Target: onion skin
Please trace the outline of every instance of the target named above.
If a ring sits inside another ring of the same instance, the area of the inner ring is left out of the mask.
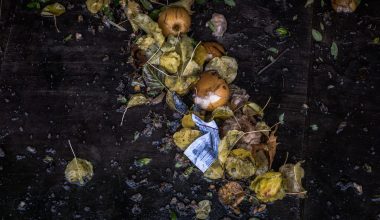
[[[228,85],[225,80],[220,77],[215,71],[206,71],[200,75],[200,79],[195,86],[195,93],[194,103],[198,104],[203,109],[207,111],[212,111],[217,108],[225,105],[228,103],[230,92]],[[211,96],[220,97],[216,100],[212,100]]]
[[[177,36],[181,34],[189,32],[191,23],[191,18],[187,10],[181,7],[169,7],[163,11],[159,14],[158,23],[159,26],[162,30],[164,36],[166,37],[170,35]]]

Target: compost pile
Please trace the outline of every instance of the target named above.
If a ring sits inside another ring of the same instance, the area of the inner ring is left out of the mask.
[[[222,179],[228,180],[226,184],[220,188],[218,193],[220,202],[239,215],[239,204],[245,199],[262,203],[272,202],[284,198],[286,194],[304,197],[306,193],[301,184],[304,173],[300,162],[293,164],[285,164],[277,171],[272,171],[271,166],[275,157],[277,145],[276,131],[283,122],[281,121],[271,126],[264,121],[264,111],[270,100],[262,107],[254,102],[244,89],[240,88],[232,83],[238,75],[238,63],[235,58],[228,56],[223,46],[217,42],[204,42],[191,38],[187,34],[190,30],[193,0],[182,0],[162,7],[153,13],[144,12],[149,6],[131,0],[121,2],[121,6],[135,33],[135,39],[130,46],[131,54],[129,62],[137,69],[131,77],[133,92],[126,100],[120,125],[123,126],[127,109],[141,105],[155,105],[165,100],[168,107],[181,115],[181,125],[174,134],[170,134],[175,144],[190,160],[193,164],[203,172],[205,178],[215,181]],[[222,37],[227,28],[227,22],[224,16],[220,14],[215,14],[207,24],[216,38]],[[195,210],[198,219],[206,219],[210,210],[210,201],[202,200]],[[110,2],[89,0],[85,3],[91,13],[104,13],[104,6]],[[119,25],[110,23],[120,29]]]

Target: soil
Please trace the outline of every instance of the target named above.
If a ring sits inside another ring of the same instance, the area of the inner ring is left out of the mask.
[[[225,181],[209,182],[202,178],[202,173],[196,170],[186,178],[181,168],[175,168],[177,154],[183,154],[163,139],[173,126],[166,126],[166,120],[175,123],[176,115],[162,103],[154,106],[136,107],[128,110],[123,127],[119,126],[122,113],[117,98],[130,92],[124,88],[134,70],[127,62],[132,28],[127,24],[127,33],[103,26],[101,19],[89,14],[82,1],[62,2],[69,10],[56,20],[61,33],[56,32],[53,19],[41,17],[38,12],[26,8],[26,1],[2,0],[0,21],[0,215],[2,219],[169,219],[173,211],[179,219],[194,219],[193,203],[206,199],[212,202],[211,219],[247,219],[251,217],[262,219],[380,219],[379,199],[380,191],[380,137],[380,95],[380,45],[373,43],[373,39],[380,36],[380,1],[364,0],[354,14],[335,14],[327,0],[323,8],[318,0],[305,9],[305,2],[290,0],[268,1],[264,0],[236,1],[236,8],[212,1],[194,8],[191,36],[199,41],[216,40],[224,45],[229,55],[238,59],[239,69],[236,84],[246,89],[256,103],[263,105],[271,97],[265,118],[269,125],[276,123],[280,114],[284,113],[285,122],[278,132],[280,143],[273,166],[275,170],[283,164],[288,153],[290,162],[304,161],[305,173],[304,186],[308,193],[306,200],[290,196],[267,206],[264,212],[258,215],[253,213],[253,208],[247,201],[243,202],[241,216],[235,215],[218,201],[217,190]],[[64,179],[64,168],[73,157],[67,142],[69,138],[78,157],[91,161],[94,167],[94,178],[83,187],[70,184]],[[214,13],[222,13],[228,20],[228,30],[222,38],[216,39],[205,25]],[[267,50],[272,47],[280,51],[290,50],[259,76],[259,71],[271,62],[268,58],[278,56]],[[291,33],[282,39],[274,33],[277,27],[284,27]],[[144,167],[135,166],[135,161],[141,158],[152,158],[151,163]],[[320,30],[324,38],[321,42],[314,41],[311,33],[312,29]],[[336,61],[330,53],[331,42],[336,42],[339,52]],[[154,113],[161,117],[161,125],[151,126]],[[63,39],[71,34],[75,38],[67,42]],[[82,34],[82,40],[75,40],[76,33]],[[78,15],[83,15],[84,22],[78,22]],[[46,156],[53,157],[53,162],[46,162]],[[210,189],[210,184],[215,184],[217,189]]]

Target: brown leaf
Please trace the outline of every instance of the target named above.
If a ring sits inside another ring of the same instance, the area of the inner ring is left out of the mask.
[[[271,133],[269,136],[267,143],[268,150],[269,162],[269,169],[271,166],[275,156],[278,143],[277,142],[277,136],[275,136],[275,134],[278,128],[277,124],[275,128]]]
[[[233,182],[229,182],[219,189],[218,196],[219,194],[219,201],[223,204],[233,209],[236,214],[239,214],[240,212],[238,205],[244,200],[245,194],[243,189],[239,183],[235,182],[231,181]]]

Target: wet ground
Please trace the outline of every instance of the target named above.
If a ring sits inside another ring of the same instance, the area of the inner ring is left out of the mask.
[[[56,20],[61,33],[55,31],[53,19],[40,17],[38,13],[26,9],[25,3],[2,0],[0,30],[0,216],[4,219],[169,219],[172,212],[176,213],[178,219],[194,219],[191,201],[212,200],[211,219],[255,217],[252,209],[246,202],[241,216],[236,216],[219,204],[216,191],[208,187],[215,183],[217,190],[223,182],[210,183],[203,179],[199,171],[194,172],[187,178],[182,176],[184,169],[175,168],[177,154],[182,155],[176,148],[162,142],[170,127],[164,124],[151,128],[151,119],[174,121],[173,113],[163,104],[146,107],[138,107],[128,110],[124,127],[119,126],[121,115],[116,97],[127,92],[122,86],[133,69],[128,64],[130,32],[120,32],[103,26],[100,19],[91,16],[81,4],[69,6],[68,2],[63,3],[70,9]],[[304,184],[309,196],[304,200],[289,196],[268,206],[266,211],[257,218],[266,219],[380,219],[380,158],[379,153],[380,135],[380,45],[373,43],[373,39],[380,36],[380,3],[375,0],[363,0],[356,13],[347,15],[333,13],[328,0],[322,8],[320,0],[308,7],[304,7],[305,2],[280,0],[274,1],[237,1],[237,7],[231,8],[221,3],[208,3],[204,6],[196,6],[191,35],[197,40],[215,40],[205,23],[215,11],[224,14],[229,23],[227,33],[219,40],[231,55],[239,61],[239,71],[236,84],[248,90],[253,100],[263,106],[270,96],[272,100],[266,111],[266,121],[273,125],[284,112],[286,122],[279,131],[279,143],[274,168],[279,168],[289,152],[288,163],[303,160],[306,173]],[[73,156],[66,142],[70,139],[78,157],[91,161],[94,167],[95,176],[84,188],[65,182],[64,169]],[[276,55],[267,50],[271,46],[281,51],[290,50],[262,74],[256,74],[271,61],[267,57]],[[138,158],[153,158],[147,168],[136,167],[134,163]],[[273,31],[280,26],[289,30],[290,36],[280,39]],[[330,55],[330,46],[335,40],[340,51],[336,60]],[[314,42],[311,32],[314,27],[324,35],[321,42]],[[81,33],[84,39],[64,42],[65,36]],[[53,162],[43,162],[46,156],[53,157]],[[83,16],[84,23],[77,22],[78,14]],[[142,133],[136,140],[136,131]]]

